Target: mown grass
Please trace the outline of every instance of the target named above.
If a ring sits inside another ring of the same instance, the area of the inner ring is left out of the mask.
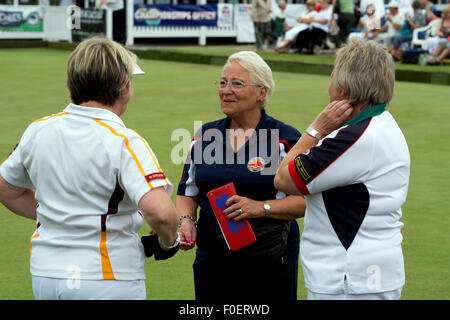
[[[403,291],[403,299],[450,299],[450,288],[447,283],[450,276],[448,198],[450,183],[450,130],[447,125],[450,118],[447,86],[396,82],[394,98],[389,107],[404,133],[409,145],[412,160],[410,186],[407,200],[403,207],[403,221],[405,225],[402,231],[406,273],[406,284]],[[174,164],[171,159],[171,150],[179,141],[171,141],[171,134],[175,129],[184,128],[193,133],[194,121],[210,121],[222,117],[213,83],[220,75],[221,67],[194,64],[141,60],[139,64],[148,74],[134,78],[134,96],[122,118],[127,126],[136,130],[148,140],[165,172],[176,188],[183,166]],[[2,160],[10,153],[28,124],[37,118],[61,111],[70,101],[65,84],[66,63],[69,52],[43,48],[0,50],[0,156]],[[0,204],[0,223],[2,230],[0,237],[0,299],[33,299],[29,269],[30,237],[35,227],[33,221],[16,216]],[[325,76],[274,72],[276,88],[267,108],[269,114],[303,131],[328,102],[327,92],[329,77]],[[193,250],[180,253],[168,261],[156,262],[152,259],[147,260],[146,266],[148,299],[194,299],[192,268],[194,254]],[[299,299],[305,299],[306,295],[301,268],[299,274]],[[139,232],[145,235],[150,229],[145,225]],[[298,219],[299,224],[302,229],[302,220]]]

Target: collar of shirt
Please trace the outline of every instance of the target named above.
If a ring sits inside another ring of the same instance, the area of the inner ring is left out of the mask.
[[[262,111],[261,118],[258,124],[255,129],[255,132],[258,132],[259,129],[267,129],[270,121],[270,118],[266,113],[264,109]],[[228,118],[223,119],[217,128],[221,132],[223,137],[226,137],[226,129],[228,129],[231,121],[231,117],[226,117]],[[225,142],[227,140],[224,140],[224,144]]]
[[[386,103],[381,104],[375,105],[361,112],[351,119],[347,121],[344,125],[355,124],[359,123],[367,119],[378,115],[382,113],[386,110]]]
[[[107,120],[115,122],[125,127],[125,126],[121,118],[111,111],[105,109],[99,108],[81,106],[71,103],[66,107],[67,108],[63,111],[72,114],[87,117],[94,119]]]

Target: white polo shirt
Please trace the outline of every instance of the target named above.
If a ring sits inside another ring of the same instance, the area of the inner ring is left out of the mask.
[[[324,32],[329,33],[329,23],[332,17],[332,6],[330,6],[326,9],[323,9],[319,11],[315,19],[318,20],[327,20],[327,23],[323,24],[321,24],[317,22],[312,22],[312,26],[323,30]]]
[[[388,29],[387,31],[389,35],[394,36],[397,34],[401,34],[400,29],[395,29],[394,24],[401,25],[403,25],[405,20],[405,15],[399,12],[392,18],[392,22],[387,21],[388,25]]]
[[[302,194],[306,195],[306,210],[300,252],[306,286],[311,292],[330,294],[340,294],[344,292],[344,279],[347,280],[349,294],[359,294],[383,292],[401,288],[405,281],[401,230],[403,223],[399,221],[401,217],[401,207],[407,196],[410,168],[410,157],[408,147],[402,132],[389,112],[385,111],[380,114],[364,120],[356,124],[347,125],[333,132],[322,140],[306,154],[299,154],[289,165],[290,174]]]
[[[144,268],[145,257],[140,239],[137,233],[143,222],[142,214],[138,210],[138,202],[144,194],[156,187],[164,187],[170,196],[173,187],[162,171],[148,143],[136,132],[127,128],[116,114],[107,110],[70,104],[64,111],[35,121],[26,129],[17,148],[0,167],[0,175],[12,185],[36,190],[38,226],[31,239],[31,275],[55,278],[103,279],[128,280],[145,279]]]

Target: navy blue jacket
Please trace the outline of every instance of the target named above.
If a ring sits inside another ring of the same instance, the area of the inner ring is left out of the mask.
[[[262,116],[253,135],[244,146],[236,152],[230,146],[226,133],[231,119],[225,118],[205,124],[193,139],[189,156],[183,169],[183,174],[178,187],[177,195],[190,196],[198,196],[200,209],[197,232],[197,254],[244,257],[261,257],[267,259],[273,259],[278,258],[286,254],[287,242],[290,226],[290,221],[262,218],[249,220],[257,239],[255,243],[234,252],[229,251],[207,197],[207,192],[230,182],[234,183],[237,194],[258,201],[274,199],[283,195],[275,189],[273,182],[275,173],[280,161],[279,154],[284,155],[297,141],[301,135],[296,129],[284,123],[269,116],[262,110]],[[292,230],[289,239],[290,245],[289,252],[298,255],[298,249],[299,237],[298,230]]]

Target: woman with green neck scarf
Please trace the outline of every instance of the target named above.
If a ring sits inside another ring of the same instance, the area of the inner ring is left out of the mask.
[[[328,90],[330,103],[316,118],[280,164],[274,182],[277,189],[288,194],[300,194],[306,197],[306,209],[304,227],[300,244],[300,257],[309,299],[400,299],[405,279],[403,256],[401,247],[402,237],[401,207],[406,199],[408,189],[410,169],[410,155],[406,141],[395,120],[386,108],[392,98],[395,76],[395,68],[392,58],[384,47],[372,41],[365,43],[352,40],[338,50]]]

